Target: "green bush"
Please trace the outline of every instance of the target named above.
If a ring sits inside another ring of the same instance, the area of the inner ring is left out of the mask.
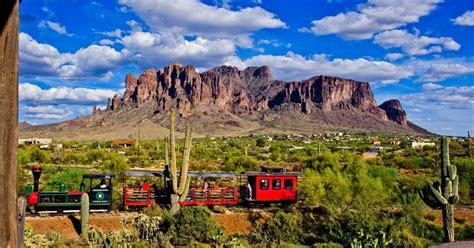
[[[78,191],[80,187],[80,184],[82,180],[82,175],[86,173],[86,171],[81,169],[72,168],[68,168],[56,173],[52,175],[49,179],[44,182],[43,191],[58,191],[61,183],[64,183],[67,191]]]
[[[223,229],[211,216],[211,212],[205,207],[198,206],[200,207],[182,207],[177,214],[172,217],[167,218],[169,225],[169,229],[168,234],[172,237],[171,242],[175,245],[180,246],[188,244],[192,241],[197,241],[203,243],[210,243],[220,238],[223,234]]]
[[[283,242],[294,244],[300,244],[304,242],[304,238],[303,221],[301,213],[286,213],[279,210],[272,218],[268,219],[265,223],[262,224],[256,220],[255,225],[254,232],[252,232],[252,238],[253,242],[259,243],[263,243],[267,245],[274,243],[279,245]]]

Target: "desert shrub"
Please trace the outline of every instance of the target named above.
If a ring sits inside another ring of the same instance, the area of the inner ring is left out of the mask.
[[[452,165],[456,165],[459,177],[459,189],[460,201],[464,203],[473,203],[474,195],[474,159],[470,158],[458,158],[451,159]]]
[[[67,152],[63,157],[63,162],[67,164],[87,164],[88,162],[87,155],[84,154],[80,152]]]
[[[432,222],[436,220],[436,215],[432,214],[426,214],[424,217],[425,219]]]
[[[267,142],[265,138],[261,137],[257,139],[256,142],[256,146],[261,147],[265,147],[267,144]]]
[[[240,156],[236,157],[228,157],[224,164],[224,170],[227,171],[236,171],[244,169],[243,170],[245,171],[258,170],[258,165],[259,165],[258,161],[251,157],[247,156]]]
[[[211,213],[206,207],[182,207],[176,215],[168,217],[167,219],[169,226],[168,234],[172,237],[171,242],[175,245],[184,245],[188,244],[192,241],[197,241],[203,243],[210,243],[220,238],[223,234],[223,228],[211,217]]]
[[[343,248],[344,246],[340,244],[331,242],[327,243],[315,243],[311,246],[314,248]]]
[[[456,228],[455,229],[455,240],[473,240],[474,238],[474,225],[467,225],[467,226]]]
[[[253,242],[259,243],[263,243],[267,245],[272,243],[281,244],[282,242],[286,242],[292,244],[298,244],[303,243],[304,236],[304,232],[302,228],[303,219],[301,213],[286,213],[279,210],[272,218],[268,219],[265,223],[262,224],[256,220],[254,232],[252,232],[252,238]]]
[[[118,155],[111,153],[109,153],[101,164],[101,167],[109,173],[115,174],[119,180],[123,180],[123,173],[129,170],[129,165],[126,160],[122,157]]]
[[[21,165],[25,165],[31,162],[31,158],[29,150],[22,148],[21,147],[18,151],[18,164]]]
[[[217,213],[224,214],[228,211],[226,207],[220,205],[216,205],[212,207],[212,210]]]
[[[61,183],[64,183],[67,191],[78,191],[82,180],[82,175],[86,173],[86,171],[81,169],[72,168],[68,168],[58,172],[56,171],[49,179],[44,181],[43,190],[48,191],[58,191]]]
[[[381,170],[370,173],[365,162],[360,157],[349,154],[322,154],[308,160],[308,166],[312,169],[306,169],[302,184],[300,184],[300,192],[305,198],[305,203],[315,206],[322,206],[333,212],[340,212],[349,209],[374,208],[379,208],[389,204],[389,201],[392,196],[392,187],[394,187],[393,177],[393,173],[386,171],[381,174]]]
[[[161,227],[162,217],[156,216],[150,217],[144,214],[138,214],[132,219],[131,223],[137,232],[138,230],[140,240],[145,241],[152,243],[159,243],[163,233]]]
[[[95,150],[88,151],[86,157],[87,155],[87,160],[89,163],[96,162],[105,158],[106,156],[106,151],[102,150],[94,149]]]
[[[104,231],[100,228],[96,228],[90,225],[90,229],[88,233],[87,240],[90,246],[97,247],[133,247],[133,243],[138,240],[137,239],[132,230],[124,227],[120,228],[120,230],[115,232]]]
[[[30,155],[31,162],[33,162],[46,163],[51,161],[51,155],[49,151],[39,149],[39,148],[35,146],[31,148],[29,152],[30,153],[29,157]]]

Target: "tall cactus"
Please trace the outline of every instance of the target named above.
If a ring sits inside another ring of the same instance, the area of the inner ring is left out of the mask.
[[[83,193],[81,197],[81,211],[81,235],[82,237],[87,238],[88,231],[89,211],[89,197],[87,193]]]
[[[441,183],[437,182],[431,183],[421,190],[420,191],[420,195],[423,201],[430,207],[438,210],[442,210],[443,218],[443,224],[445,236],[445,242],[454,242],[454,205],[459,201],[458,188],[458,182],[457,169],[455,165],[451,165],[449,159],[449,145],[447,137],[442,137],[441,142]]]
[[[184,147],[183,156],[180,173],[180,177],[178,178],[177,164],[176,153],[176,141],[174,125],[175,111],[174,109],[171,109],[170,118],[170,146],[171,160],[170,162],[167,156],[167,151],[165,155],[167,163],[169,163],[170,173],[172,188],[171,203],[172,211],[176,213],[179,209],[179,202],[184,201],[187,195],[189,190],[190,178],[188,175],[189,162],[190,152],[192,144],[192,131],[188,122],[186,125]],[[167,141],[165,145],[167,148]]]

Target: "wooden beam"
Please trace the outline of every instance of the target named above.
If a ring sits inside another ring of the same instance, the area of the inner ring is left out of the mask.
[[[18,56],[19,48],[18,40],[19,32],[18,28],[19,16],[19,0],[1,0],[0,3],[0,247],[17,247],[17,153],[18,131]]]

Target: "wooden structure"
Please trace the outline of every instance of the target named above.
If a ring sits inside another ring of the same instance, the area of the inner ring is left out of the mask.
[[[19,11],[19,0],[2,0],[0,3],[0,116],[2,116],[0,123],[0,247],[18,247],[17,234],[18,217],[17,214],[17,153],[18,131],[18,69],[19,35],[18,31]]]

